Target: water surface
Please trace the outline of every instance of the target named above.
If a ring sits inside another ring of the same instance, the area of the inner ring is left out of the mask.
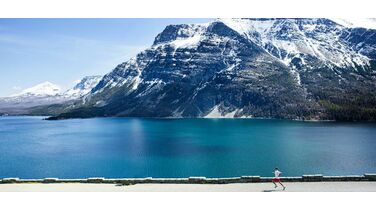
[[[54,121],[45,121],[40,117],[0,117],[0,177],[39,178],[51,177],[68,178],[104,177],[109,178],[132,177],[186,177],[190,176],[227,177],[251,175],[271,176],[275,166],[279,167],[285,176],[319,173],[329,175],[362,174],[366,172],[376,172],[376,124],[362,123],[308,122],[277,120],[230,119],[149,119],[127,118],[103,118]]]

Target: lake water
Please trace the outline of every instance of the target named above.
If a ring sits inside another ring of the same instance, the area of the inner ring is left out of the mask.
[[[103,118],[54,121],[45,121],[40,117],[0,117],[0,177],[39,178],[51,177],[66,178],[104,177],[109,178],[136,177],[186,177],[190,176],[227,177],[251,175],[271,176],[274,167],[278,166],[285,176],[295,176],[319,173],[326,175],[363,174],[367,172],[376,172],[376,124],[364,123],[305,122],[276,120],[236,119],[155,119],[121,118]]]

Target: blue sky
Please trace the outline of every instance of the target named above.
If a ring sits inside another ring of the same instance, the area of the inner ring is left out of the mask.
[[[6,96],[19,92],[24,89],[45,81],[49,81],[66,89],[74,85],[74,82],[87,75],[102,75],[108,73],[118,64],[125,61],[151,45],[156,35],[162,31],[167,24],[192,23],[202,23],[210,21],[209,19],[0,19],[0,96]]]

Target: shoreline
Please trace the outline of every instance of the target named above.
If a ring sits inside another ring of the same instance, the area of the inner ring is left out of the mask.
[[[41,117],[42,120],[51,121],[76,120],[75,119],[81,120],[79,119],[86,119],[109,118],[127,118],[131,119],[135,118],[140,119],[152,119],[171,120],[175,119],[178,120],[183,119],[181,120],[188,119],[196,119],[219,120],[272,120],[289,121],[298,122],[317,123],[321,122],[326,123],[376,123],[376,121],[368,120],[351,120],[347,121],[330,119],[295,119],[264,117],[147,117],[125,116],[108,116],[86,117],[81,117],[69,118],[55,119],[54,117],[56,116],[40,115],[34,115],[30,114],[18,115],[12,114],[14,115],[0,115],[0,117]],[[53,118],[53,119],[49,119],[49,118]]]
[[[126,118],[133,119],[131,118],[144,119],[152,119],[171,120],[176,119],[174,120],[195,119],[220,120],[274,120],[287,121],[311,123],[321,123],[319,122],[326,123],[376,123],[376,120],[346,120],[324,119],[318,119],[290,118],[292,119],[286,118],[260,117],[249,116],[247,117],[153,117],[139,116],[141,117],[135,116],[101,116],[85,117],[63,118],[59,118],[55,116],[47,115],[20,114],[10,114],[6,115],[0,115],[0,117],[42,117],[42,120],[49,121],[53,121],[74,120],[86,119],[109,118]]]
[[[79,179],[61,179],[55,178],[33,179],[6,178],[0,179],[0,184],[28,184],[32,183],[36,184],[61,183],[78,183],[113,184],[131,185],[140,184],[226,184],[249,183],[267,183],[272,181],[273,177],[247,176],[240,176],[242,177],[222,178],[191,177],[187,178],[154,178],[150,177],[144,178],[106,178],[98,177]],[[354,182],[369,182],[376,181],[376,173],[367,173],[363,175],[332,176],[324,176],[320,174],[310,175],[305,175],[298,177],[281,177],[282,182]]]

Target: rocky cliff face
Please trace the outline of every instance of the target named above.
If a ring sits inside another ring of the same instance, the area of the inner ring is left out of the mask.
[[[376,120],[376,101],[374,94],[376,87],[376,44],[376,30],[361,28],[347,28],[327,19],[229,19],[198,25],[170,25],[156,37],[153,45],[130,60],[119,65],[102,79],[92,91],[67,110],[55,118],[110,116],[172,117],[265,117],[299,119]]]

